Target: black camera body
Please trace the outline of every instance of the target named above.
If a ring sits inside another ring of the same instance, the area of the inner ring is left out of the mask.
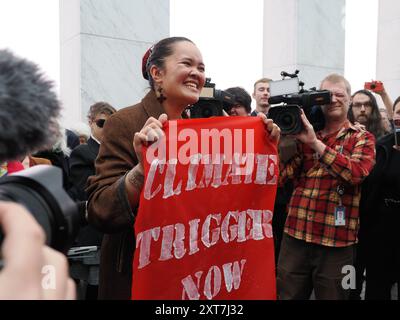
[[[331,103],[331,93],[327,90],[317,90],[313,88],[308,91],[303,89],[304,83],[299,82],[301,89],[296,93],[289,92],[288,94],[282,94],[274,96],[272,91],[273,85],[271,87],[271,96],[269,99],[269,104],[279,104],[283,103],[284,105],[269,108],[268,118],[270,118],[280,127],[282,135],[292,135],[300,133],[304,127],[301,118],[301,110],[303,110],[307,118],[312,125],[315,131],[321,131],[325,126],[325,118],[320,105],[326,105]],[[291,90],[293,90],[293,81],[292,79],[297,77],[298,72],[297,69],[295,74],[291,75],[283,71],[284,72],[280,73],[290,77],[291,86]],[[279,86],[281,87],[285,80],[281,80]]]
[[[223,116],[223,110],[229,113],[229,111],[235,103],[235,97],[231,94],[222,90],[215,89],[215,84],[211,82],[211,78],[206,78],[206,82],[200,94],[199,101],[193,105],[189,107],[190,114],[190,118],[207,118],[217,116]]]
[[[78,210],[77,204],[71,199],[63,188],[62,183],[62,170],[54,166],[42,165],[38,165],[22,171],[0,178],[0,200],[15,202],[24,206],[35,218],[42,227],[46,235],[46,244],[53,248],[65,253],[72,244],[82,222]],[[0,233],[0,242],[1,240],[1,231]]]

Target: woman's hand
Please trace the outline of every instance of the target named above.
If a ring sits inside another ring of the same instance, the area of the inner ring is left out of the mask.
[[[280,128],[274,123],[272,119],[268,119],[264,113],[260,112],[259,112],[257,116],[261,117],[265,125],[266,129],[269,133],[269,138],[273,141],[279,142],[280,136]]]
[[[154,117],[150,117],[146,122],[142,129],[134,135],[133,146],[137,156],[138,160],[138,170],[141,170],[142,175],[144,173],[142,152],[143,146],[148,146],[148,145],[157,141],[162,138],[165,134],[162,128],[164,124],[168,119],[167,114],[161,114],[157,121]]]

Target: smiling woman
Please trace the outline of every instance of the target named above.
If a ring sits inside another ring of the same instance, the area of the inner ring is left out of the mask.
[[[121,232],[113,235],[106,235],[103,241],[100,266],[101,270],[99,285],[99,297],[106,299],[129,299],[131,294],[132,256],[135,246],[133,242],[135,238],[133,234],[134,213],[139,205],[139,198],[144,182],[143,170],[142,148],[151,142],[157,140],[164,134],[162,130],[163,124],[170,119],[179,119],[185,116],[184,111],[187,106],[196,102],[205,83],[205,68],[202,56],[199,50],[191,40],[181,37],[174,37],[161,40],[151,49],[147,52],[143,61],[143,76],[148,79],[151,89],[139,104],[119,111],[106,121],[103,131],[104,137],[96,163],[96,171],[97,175],[90,178],[88,191],[89,197],[88,207],[89,221],[105,232]],[[114,255],[118,252],[118,258]]]

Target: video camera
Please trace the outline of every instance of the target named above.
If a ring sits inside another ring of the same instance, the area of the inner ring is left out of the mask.
[[[222,90],[215,89],[215,84],[211,82],[211,78],[206,78],[206,82],[200,94],[199,101],[193,105],[189,107],[190,113],[190,118],[207,118],[215,116],[223,116],[223,110],[229,113],[231,108],[235,103],[235,96]]]
[[[316,90],[316,87],[309,90],[304,90],[304,83],[299,81],[298,76],[299,71],[297,69],[294,74],[290,74],[284,71],[281,72],[283,79],[279,81],[272,81],[269,83],[271,96],[268,100],[270,104],[278,104],[282,103],[286,104],[282,106],[270,107],[267,118],[271,118],[280,128],[283,135],[296,134],[300,133],[303,129],[303,124],[301,118],[301,110],[302,108],[307,118],[313,126],[315,131],[319,131],[323,129],[325,125],[325,118],[320,105],[331,104],[331,93],[327,90]]]

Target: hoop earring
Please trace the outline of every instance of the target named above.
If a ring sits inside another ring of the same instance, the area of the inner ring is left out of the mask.
[[[158,100],[161,105],[167,98],[164,96],[163,92],[163,89],[164,88],[160,87],[156,90],[157,101]]]

